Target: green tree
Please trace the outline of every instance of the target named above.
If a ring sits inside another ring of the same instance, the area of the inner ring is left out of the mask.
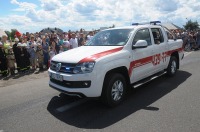
[[[11,29],[11,39],[14,40],[16,31],[18,30],[15,29]]]
[[[188,20],[188,22],[186,22],[186,25],[183,25],[186,30],[194,30],[199,29],[199,25],[197,21],[193,22],[192,20]]]
[[[11,32],[9,31],[5,31],[5,33],[7,34],[9,41],[11,38]]]
[[[115,27],[114,23],[113,25],[108,28],[115,28]]]

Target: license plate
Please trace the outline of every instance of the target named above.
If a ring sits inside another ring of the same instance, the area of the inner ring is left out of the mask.
[[[63,76],[58,74],[52,73],[50,75],[51,79],[52,78],[59,81],[63,81]]]

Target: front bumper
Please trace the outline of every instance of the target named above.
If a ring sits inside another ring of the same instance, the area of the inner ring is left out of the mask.
[[[50,68],[48,71],[50,76],[51,72],[52,73],[61,75],[63,77],[63,81],[57,81],[53,79],[50,78],[49,82],[49,86],[57,90],[69,95],[81,97],[98,97],[101,95],[103,83],[103,79],[100,79],[96,74],[94,71],[92,73],[82,74],[69,74],[52,71]]]

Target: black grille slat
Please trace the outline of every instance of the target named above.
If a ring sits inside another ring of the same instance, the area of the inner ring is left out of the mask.
[[[69,63],[65,63],[59,62],[51,61],[50,69],[54,71],[56,71],[56,65],[57,63],[61,63],[61,69],[57,72],[65,73],[74,74],[73,71],[76,65],[77,64]]]

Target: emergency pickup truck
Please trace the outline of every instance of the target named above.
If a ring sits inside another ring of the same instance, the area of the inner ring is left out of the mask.
[[[127,92],[131,85],[143,80],[157,73],[164,72],[169,76],[174,76],[179,68],[181,59],[182,60],[184,56],[182,45],[183,45],[183,41],[175,38],[175,37],[167,28],[163,27],[161,23],[155,22],[151,22],[148,24],[141,24],[137,23],[127,27],[113,28],[104,30],[99,32],[88,42],[83,46],[64,52],[53,57],[51,61],[49,70],[48,70],[50,79],[49,82],[49,86],[68,95],[82,97],[100,97],[101,100],[109,106],[115,106],[122,102]]]

